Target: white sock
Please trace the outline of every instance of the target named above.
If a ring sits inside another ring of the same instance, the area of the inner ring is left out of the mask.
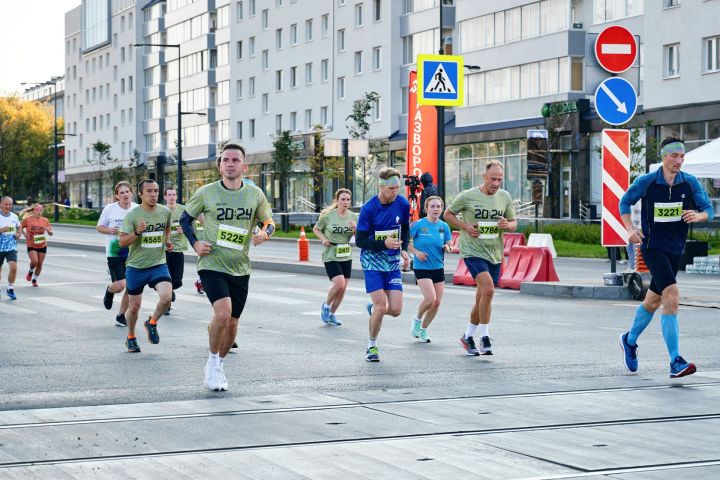
[[[221,366],[222,364],[223,366],[224,362],[225,357],[220,357],[218,353],[218,359]]]
[[[480,336],[481,338],[487,336],[489,336],[489,324],[480,324],[479,326],[480,332]]]
[[[10,290],[14,288],[14,284],[10,283],[8,283],[8,285],[7,289]]]
[[[39,276],[33,273],[32,278],[32,280],[37,280],[38,277]]]
[[[368,344],[368,349],[372,347],[376,347],[377,343],[377,338],[370,338]]]
[[[214,353],[210,352],[209,355],[209,360],[214,363],[219,363],[219,358],[220,358],[218,353]]]
[[[422,320],[416,315],[413,316],[413,321],[415,321],[419,322]]]
[[[471,323],[469,323],[466,331],[465,336],[466,339],[474,336],[475,331],[477,327],[477,326]]]
[[[324,303],[323,301],[322,308],[326,310],[330,310],[330,306],[325,302]]]

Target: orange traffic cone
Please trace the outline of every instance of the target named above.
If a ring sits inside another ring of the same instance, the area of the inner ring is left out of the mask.
[[[635,271],[639,273],[643,273],[650,272],[645,262],[641,252],[641,248],[639,244],[635,246],[635,254],[636,258],[635,262],[636,264]]]
[[[306,236],[305,231],[303,226],[301,226],[300,236],[298,239],[298,247],[299,261],[309,261],[309,241]]]

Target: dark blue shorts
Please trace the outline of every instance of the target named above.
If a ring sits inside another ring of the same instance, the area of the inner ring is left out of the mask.
[[[397,290],[402,291],[402,278],[400,270],[388,271],[383,271],[365,270],[364,273],[366,292],[371,293],[378,290]]]
[[[468,257],[463,259],[473,279],[476,279],[479,274],[483,272],[488,272],[492,278],[494,286],[498,284],[501,264],[495,264],[483,258],[477,257]]]
[[[126,269],[126,288],[129,295],[140,295],[146,285],[153,289],[158,284],[165,281],[172,283],[170,274],[166,264],[162,264],[150,268],[140,269],[129,266]]]
[[[644,260],[651,274],[652,278],[649,289],[660,296],[664,289],[669,286],[677,283],[676,278],[681,257],[680,255],[674,255],[655,249],[648,249],[642,246],[641,251]]]

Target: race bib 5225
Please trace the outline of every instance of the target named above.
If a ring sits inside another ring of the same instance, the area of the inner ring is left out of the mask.
[[[237,250],[242,250],[246,242],[248,231],[249,230],[224,224],[220,224],[218,228],[217,245]]]

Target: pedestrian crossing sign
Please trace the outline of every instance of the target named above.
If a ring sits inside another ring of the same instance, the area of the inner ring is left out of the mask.
[[[417,56],[417,71],[419,88],[417,94],[417,102],[421,105],[452,106],[462,106],[464,102],[464,87],[463,60],[461,56],[421,54]]]

